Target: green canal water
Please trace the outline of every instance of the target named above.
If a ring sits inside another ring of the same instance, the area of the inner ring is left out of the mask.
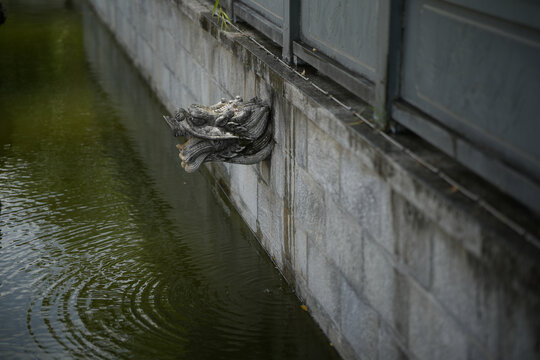
[[[7,21],[0,30],[0,359],[41,358],[314,359],[337,358],[336,352],[296,298],[234,209],[203,173],[185,174],[180,166],[173,138],[161,119],[162,108],[106,30],[84,3],[68,1],[2,1],[9,12]]]

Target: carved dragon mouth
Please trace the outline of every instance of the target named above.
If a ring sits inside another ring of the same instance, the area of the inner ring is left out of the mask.
[[[213,153],[215,148],[211,142],[204,139],[194,138],[189,138],[184,144],[180,144],[176,145],[179,151],[179,156],[181,160],[181,166],[189,173],[196,171],[209,155]]]
[[[257,97],[245,102],[238,96],[233,100],[220,102],[211,106],[191,105],[188,110],[179,109],[173,118],[164,116],[167,123],[173,132],[173,136],[187,136],[188,140],[182,145],[177,145],[182,166],[187,172],[196,171],[204,162],[217,161],[244,164],[252,164],[263,160],[271,153],[273,146],[273,128],[269,120],[269,106]]]

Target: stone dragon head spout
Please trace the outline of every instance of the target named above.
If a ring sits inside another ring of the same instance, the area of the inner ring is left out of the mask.
[[[273,128],[269,117],[270,109],[268,104],[257,97],[245,102],[238,95],[235,99],[227,101],[223,98],[219,103],[209,106],[193,104],[187,109],[179,109],[173,117],[164,116],[165,120],[173,132],[173,136],[185,136],[189,139],[182,145],[177,145],[183,168],[188,172],[196,171],[204,162],[216,161],[243,164],[252,164],[262,161],[271,153],[273,146]]]

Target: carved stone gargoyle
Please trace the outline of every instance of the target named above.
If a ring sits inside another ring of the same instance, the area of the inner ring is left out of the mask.
[[[183,168],[188,172],[194,172],[205,162],[217,161],[241,164],[253,164],[261,161],[269,156],[273,148],[273,128],[269,115],[270,109],[267,103],[257,97],[245,102],[238,96],[233,100],[227,101],[223,98],[219,103],[209,106],[193,104],[187,110],[180,108],[173,117],[163,116],[175,136],[185,136],[189,139],[182,145],[177,145]]]

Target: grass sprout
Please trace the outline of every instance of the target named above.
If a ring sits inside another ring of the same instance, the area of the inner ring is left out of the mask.
[[[231,21],[229,17],[225,11],[223,11],[222,7],[218,5],[220,0],[216,0],[212,11],[212,16],[217,16],[218,18],[218,24],[220,24],[220,28],[222,31],[224,27],[227,32],[229,29],[229,25],[227,24],[231,23]]]

